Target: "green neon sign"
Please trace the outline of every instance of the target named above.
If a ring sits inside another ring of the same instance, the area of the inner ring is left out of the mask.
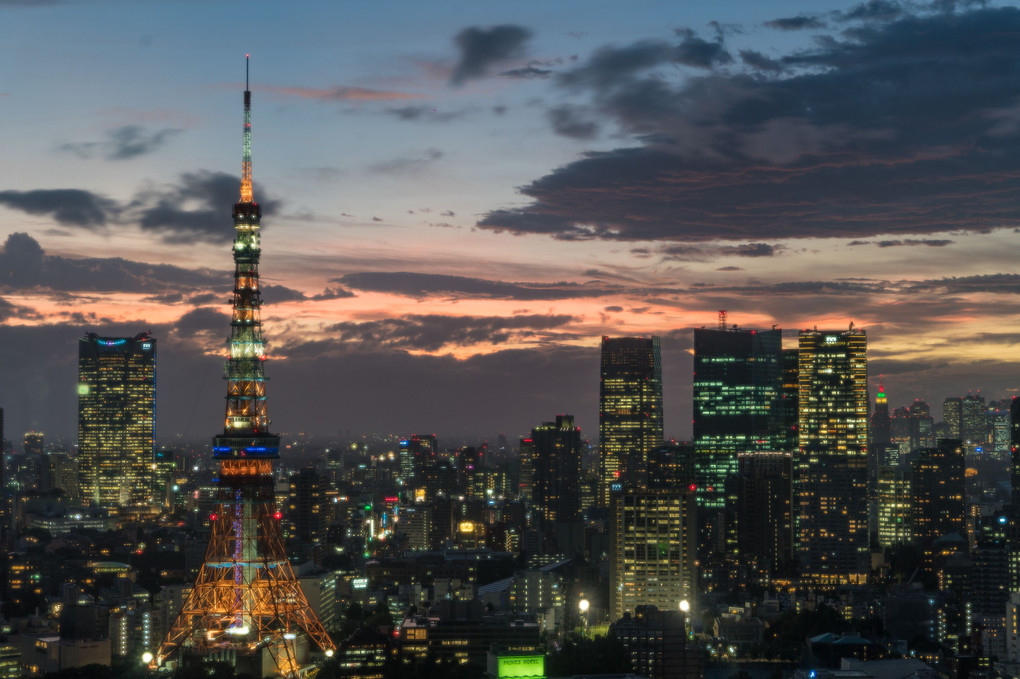
[[[522,677],[535,678],[545,677],[544,665],[545,655],[516,655],[498,657],[497,675],[499,679]]]

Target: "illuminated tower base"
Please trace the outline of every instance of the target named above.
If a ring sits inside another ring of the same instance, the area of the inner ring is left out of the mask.
[[[315,615],[300,588],[284,550],[280,527],[281,514],[276,510],[271,459],[277,455],[278,438],[270,436],[242,440],[217,437],[214,454],[227,456],[220,463],[219,494],[216,512],[210,516],[212,531],[206,556],[193,589],[153,662],[156,666],[165,663],[179,648],[181,666],[200,658],[226,661],[259,677],[265,676],[265,665],[271,660],[280,676],[293,676],[309,659],[308,640],[331,655],[333,643]]]

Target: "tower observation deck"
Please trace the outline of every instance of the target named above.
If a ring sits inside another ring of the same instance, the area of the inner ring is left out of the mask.
[[[217,504],[210,518],[211,536],[197,580],[149,667],[155,668],[168,664],[184,665],[206,659],[226,660],[257,678],[276,673],[285,677],[297,676],[310,659],[312,644],[330,657],[336,648],[301,591],[284,549],[280,523],[283,515],[276,508],[272,462],[279,458],[280,438],[269,431],[264,370],[266,351],[262,332],[259,275],[261,210],[252,193],[251,93],[247,86],[247,59],[244,98],[243,152],[240,200],[232,207],[235,233],[232,249],[235,268],[229,353],[225,368],[227,391],[223,433],[213,438],[213,456],[219,463]]]

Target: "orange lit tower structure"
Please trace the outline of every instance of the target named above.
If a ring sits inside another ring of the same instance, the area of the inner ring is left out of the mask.
[[[192,658],[212,657],[230,662],[259,678],[274,668],[283,676],[295,676],[309,655],[307,641],[315,642],[329,657],[335,647],[302,593],[283,547],[280,524],[282,516],[275,504],[273,461],[279,457],[279,437],[269,433],[263,363],[266,358],[260,318],[259,262],[260,254],[260,208],[253,198],[252,186],[250,90],[244,91],[243,168],[239,202],[233,208],[234,227],[233,256],[235,264],[233,307],[226,374],[227,390],[224,432],[214,438],[213,455],[219,462],[217,507],[210,517],[211,535],[205,558],[194,587],[150,665],[157,668],[178,653],[181,664]]]

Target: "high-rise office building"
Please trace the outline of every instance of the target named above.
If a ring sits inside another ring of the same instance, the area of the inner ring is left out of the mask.
[[[521,438],[519,444],[519,462],[520,466],[519,481],[519,489],[518,496],[526,505],[531,506],[534,500],[535,466],[535,448],[533,438]]]
[[[33,456],[39,458],[43,457],[45,447],[44,443],[45,437],[42,432],[34,431],[30,431],[25,433],[23,441],[23,454],[27,456]]]
[[[466,446],[457,451],[457,485],[459,492],[463,493],[469,500],[486,500],[486,469],[484,463],[486,456],[487,446],[484,442],[481,446]]]
[[[8,528],[9,519],[11,514],[10,505],[10,496],[8,486],[6,443],[4,437],[4,410],[0,407],[0,547],[7,548]],[[0,586],[6,587],[6,571],[5,567],[0,567]]]
[[[818,585],[865,584],[869,570],[869,521],[867,495],[867,458],[868,422],[866,334],[852,326],[848,331],[801,331],[799,335],[799,398],[800,448],[795,461],[795,495],[797,499],[797,540],[802,576]]]
[[[414,474],[414,463],[413,454],[410,447],[410,439],[401,439],[398,444],[398,457],[400,473],[400,479],[405,487],[413,484]]]
[[[42,491],[46,491],[44,476],[45,472],[44,433],[35,431],[28,431],[24,436],[21,454],[12,456],[11,475],[13,483],[19,493]]]
[[[1020,398],[1013,396],[1010,402],[1010,413],[1011,417],[1010,436],[1011,480],[1012,504],[1015,516],[1020,515]]]
[[[953,397],[945,399],[943,406],[943,420],[946,426],[948,439],[960,439],[965,445],[974,446],[979,446],[987,441],[987,430],[985,397],[975,394],[969,393],[964,397]]]
[[[436,435],[432,434],[415,434],[409,440],[408,450],[413,461],[414,477],[413,487],[415,500],[425,500],[429,501],[440,496],[448,495],[453,488],[455,477],[455,471],[450,462],[448,456],[440,453]]]
[[[728,587],[727,580],[736,575],[733,566],[738,560],[737,537],[737,487],[734,483],[738,470],[738,454],[782,450],[789,437],[790,400],[783,397],[784,360],[781,331],[777,329],[762,331],[725,326],[722,322],[718,329],[694,329],[693,421],[699,529],[699,556],[705,588]]]
[[[141,333],[133,337],[101,337],[93,332],[79,340],[79,381],[78,385],[79,425],[78,429],[80,486],[84,501],[94,505],[108,507],[145,504],[151,500],[151,474],[155,437],[156,341],[149,333]]]
[[[45,492],[61,491],[60,492],[69,505],[80,504],[81,500],[79,482],[79,468],[78,461],[70,457],[66,452],[54,452],[45,456],[42,471],[40,475],[40,491]]]
[[[871,416],[869,430],[868,479],[868,490],[869,510],[871,525],[877,530],[879,518],[878,499],[878,473],[881,466],[900,465],[900,455],[898,446],[892,445],[891,434],[891,420],[887,396],[884,390],[884,386],[880,380],[874,403],[874,409]]]
[[[946,426],[946,438],[963,440],[962,431],[963,408],[962,403],[963,399],[959,397],[949,397],[944,400],[943,407],[943,421]]]
[[[1004,628],[1010,589],[1009,515],[1005,512],[999,512],[976,518],[975,543],[969,555],[973,564],[967,579],[967,600],[970,605],[973,619],[983,628]]]
[[[600,396],[600,505],[607,506],[614,487],[620,489],[627,487],[644,488],[647,483],[647,463],[649,451],[663,442],[662,387],[659,337],[644,338],[638,337],[615,338],[603,337],[601,351]]]
[[[176,492],[174,488],[177,475],[177,464],[173,450],[163,448],[155,451],[153,461],[153,498],[156,503],[172,509]]]
[[[737,474],[739,453],[781,450],[785,437],[782,406],[783,360],[781,330],[762,331],[734,328],[694,329],[693,428],[696,462],[705,486],[698,491],[699,506],[710,511],[725,508],[726,481]]]
[[[961,433],[965,444],[975,447],[984,446],[988,441],[988,431],[986,399],[982,395],[969,393],[963,398],[962,411]]]
[[[875,398],[875,407],[871,417],[871,426],[869,431],[871,444],[875,450],[883,449],[891,443],[891,420],[887,397],[883,385],[880,380],[878,391]]]
[[[695,457],[695,452],[693,444],[688,442],[667,442],[653,449],[649,457],[649,487],[653,489],[678,489],[689,488],[693,483],[696,488],[699,483],[696,472]]]
[[[910,473],[902,467],[891,465],[879,465],[878,469],[877,484],[877,528],[879,545],[884,548],[911,543],[913,538],[913,510]]]
[[[1010,402],[1006,399],[990,403],[986,412],[987,438],[987,445],[983,446],[985,453],[994,459],[1006,462],[1009,454],[1011,442],[1011,423]]]
[[[286,536],[310,544],[322,542],[325,525],[325,504],[323,479],[315,467],[307,467],[290,476],[286,515],[288,519],[289,529]]]
[[[582,449],[580,428],[575,426],[573,415],[557,415],[554,422],[547,422],[533,429],[531,437],[534,447],[534,504],[536,513],[546,523],[578,521],[581,517],[580,490]]]
[[[689,490],[677,491],[626,491],[613,497],[610,528],[610,619],[619,620],[626,612],[633,613],[639,605],[654,605],[664,610],[677,608],[680,601],[688,600],[692,606],[696,579],[696,506],[694,492]]]
[[[782,350],[782,358],[783,364],[780,409],[780,419],[784,433],[779,450],[793,452],[799,448],[799,349],[792,348]]]
[[[962,537],[966,536],[965,465],[964,445],[959,439],[939,439],[935,448],[921,449],[912,465],[913,533],[915,543],[923,549],[927,568],[932,568],[932,544],[945,535],[955,533]]]
[[[890,423],[890,438],[891,444],[898,447],[901,461],[912,459],[912,453],[922,448],[930,448],[935,446],[934,418],[930,415],[930,405],[922,399],[915,399],[909,406],[894,409]]]
[[[738,457],[738,474],[733,482],[737,486],[736,529],[739,561],[762,584],[767,584],[793,561],[793,503],[792,454],[787,452],[741,453]]]

